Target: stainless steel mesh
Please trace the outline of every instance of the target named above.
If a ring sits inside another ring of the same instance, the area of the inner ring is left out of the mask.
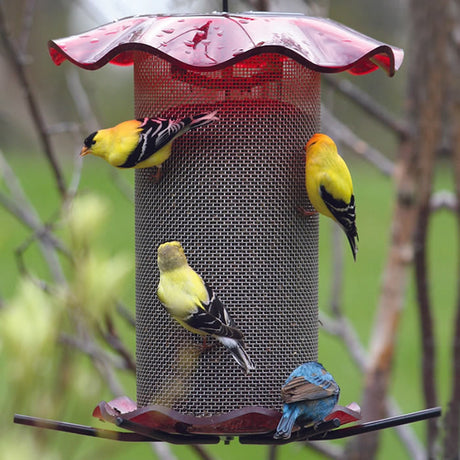
[[[319,74],[277,54],[264,54],[225,69],[211,72],[195,72],[180,70],[164,60],[145,53],[138,53],[135,62],[135,110],[138,117],[162,115],[174,117],[218,109],[219,121],[186,134],[175,142],[172,157],[164,164],[162,181],[158,184],[152,181],[150,170],[136,170],[135,191],[136,247],[137,401],[139,406],[158,404],[197,416],[213,415],[248,406],[259,406],[281,409],[280,388],[291,371],[303,362],[317,358],[317,281],[318,217],[306,218],[297,211],[296,206],[309,206],[304,183],[304,146],[309,137],[319,129],[319,110],[320,87]],[[244,334],[247,350],[258,369],[246,376],[223,347],[211,338],[207,343],[216,345],[202,351],[202,339],[185,330],[169,317],[157,299],[155,293],[159,278],[156,257],[158,244],[171,240],[181,240],[190,264],[214,288]]]

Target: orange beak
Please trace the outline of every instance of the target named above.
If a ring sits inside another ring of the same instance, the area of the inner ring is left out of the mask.
[[[91,149],[85,146],[81,149],[80,156],[82,157],[90,153],[91,153]]]

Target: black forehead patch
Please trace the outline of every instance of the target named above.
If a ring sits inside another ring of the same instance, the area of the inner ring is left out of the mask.
[[[85,147],[89,148],[94,144],[95,144],[94,138],[97,133],[97,131],[89,135],[84,141],[84,143]]]

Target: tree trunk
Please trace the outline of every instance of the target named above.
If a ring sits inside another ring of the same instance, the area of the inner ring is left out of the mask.
[[[450,81],[448,92],[448,117],[450,121],[447,134],[448,144],[448,150],[452,156],[455,179],[455,191],[457,202],[457,220],[459,230],[457,234],[460,235],[460,37],[451,32],[449,45],[450,61]],[[447,460],[460,459],[460,283],[457,288],[457,297],[456,316],[454,323],[452,350],[452,380],[450,402],[444,420],[445,436],[443,448],[443,458]],[[449,30],[460,27],[460,5],[452,0]],[[457,279],[460,279],[460,236],[457,241],[458,254]]]
[[[431,192],[435,159],[443,133],[442,124],[444,117],[448,57],[447,53],[449,1],[410,0],[410,32],[408,60],[407,119],[410,133],[401,142],[395,175],[396,199],[391,229],[391,243],[384,272],[383,282],[374,329],[371,340],[369,360],[362,403],[362,412],[365,420],[375,420],[385,416],[384,402],[390,380],[397,333],[404,301],[409,270],[414,261],[414,255],[418,249],[413,243],[417,235],[420,242],[425,240],[426,228],[419,228],[428,224],[427,205]],[[347,446],[345,458],[350,459],[373,459],[378,449],[379,431],[354,438]],[[420,296],[426,316],[431,322],[428,289],[422,278],[420,286]],[[432,373],[425,390],[430,399],[435,398],[434,379]],[[432,369],[434,357],[433,352],[424,365],[424,369]],[[431,338],[424,342],[426,350],[435,346]],[[425,261],[423,252],[419,253],[422,271]],[[426,329],[431,335],[431,324]]]

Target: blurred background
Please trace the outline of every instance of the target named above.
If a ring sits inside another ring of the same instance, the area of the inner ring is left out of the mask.
[[[221,2],[190,0],[72,1],[24,0],[1,3],[0,86],[0,361],[1,379],[0,458],[32,459],[143,458],[173,459],[186,458],[233,459],[237,454],[243,458],[346,458],[347,441],[285,445],[275,449],[263,446],[219,445],[199,449],[157,444],[127,444],[29,428],[13,424],[14,412],[108,428],[90,416],[98,402],[122,394],[135,398],[134,247],[133,172],[115,170],[94,157],[81,162],[78,155],[84,138],[93,131],[133,117],[133,68],[107,65],[96,71],[84,71],[67,62],[57,68],[48,56],[47,41],[83,32],[116,19],[137,14],[160,13],[203,13],[222,10]],[[398,124],[407,114],[408,60],[413,45],[410,41],[410,2],[397,0],[308,1],[229,1],[230,12],[254,10],[287,11],[328,17],[381,41],[405,49],[407,59],[392,79],[381,70],[359,77],[343,73],[324,77],[322,86],[323,124],[330,121],[344,137],[336,139],[352,173],[357,203],[357,221],[360,239],[358,261],[354,264],[341,232],[329,219],[320,218],[320,288],[319,297],[322,326],[319,339],[319,359],[333,375],[341,387],[340,403],[361,402],[366,380],[366,363],[376,319],[392,232],[392,219],[396,196],[394,178],[367,158],[370,147],[391,165],[398,159],[402,137],[337,88],[349,81],[358,93],[367,95]],[[458,231],[452,207],[454,181],[448,155],[440,149],[433,178],[433,191],[447,203],[431,215],[427,244],[428,268],[435,346],[435,379],[437,403],[446,409],[452,396],[452,348],[458,279],[457,265]],[[394,414],[417,411],[427,406],[424,395],[422,339],[414,279],[409,276],[394,344],[395,350],[388,382],[388,403]],[[435,447],[427,455],[427,426],[423,421],[400,431],[383,431],[375,458],[434,458]],[[49,160],[50,151],[55,158],[68,191],[62,194]],[[339,308],[341,322],[332,321]],[[431,443],[440,446],[442,433]],[[15,50],[16,60],[11,55],[11,42]],[[351,133],[340,131],[344,123]]]

